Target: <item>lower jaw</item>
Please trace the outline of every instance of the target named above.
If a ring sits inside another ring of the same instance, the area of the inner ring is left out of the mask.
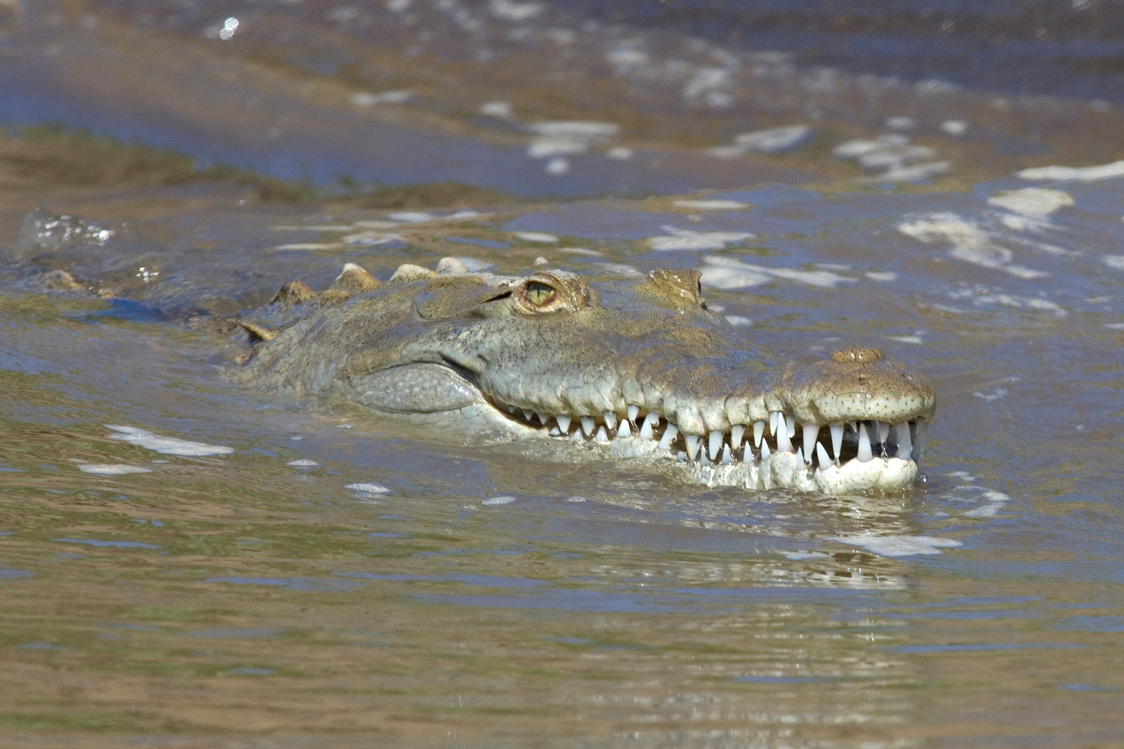
[[[838,466],[830,465],[825,468],[808,466],[795,452],[772,453],[768,458],[727,464],[715,464],[708,461],[695,462],[679,461],[680,466],[692,481],[709,486],[727,486],[759,491],[777,488],[787,488],[805,492],[815,492],[833,495],[855,494],[867,491],[895,492],[914,486],[919,476],[919,469],[915,461],[889,457],[877,457],[865,462],[851,459]],[[604,446],[619,458],[638,457],[643,454],[668,456],[668,452],[659,450],[655,443],[636,440],[617,440]]]

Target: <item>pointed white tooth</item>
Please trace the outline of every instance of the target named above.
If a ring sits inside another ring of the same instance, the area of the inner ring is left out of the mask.
[[[661,438],[659,445],[660,449],[669,449],[671,445],[676,439],[678,435],[678,427],[674,424],[668,423],[668,424]]]
[[[595,441],[601,443],[606,443],[610,441],[609,437],[603,425],[598,428],[598,429],[594,438]]]
[[[629,421],[635,423],[640,411],[639,406],[630,403],[627,407],[627,417]]]
[[[556,419],[559,429],[562,434],[568,434],[570,429],[571,421],[571,417],[567,415],[558,415]]]
[[[582,430],[587,437],[592,436],[593,432],[594,432],[595,422],[594,418],[589,416],[580,416]]]
[[[884,444],[888,440],[891,426],[889,422],[876,421],[872,421],[873,427],[873,433],[877,435],[877,440],[880,444]]]
[[[562,434],[558,427],[557,426],[551,427],[549,431],[549,435],[553,437],[561,436]]]
[[[730,445],[732,449],[736,449],[740,448],[743,441],[745,432],[747,428],[745,425],[735,425],[731,427],[730,438]]]
[[[764,431],[766,425],[764,421],[760,420],[754,422],[753,429],[753,446],[760,448]]]
[[[781,413],[775,411],[770,413],[769,420],[769,434],[774,435],[777,433],[778,427],[781,417]]]
[[[550,418],[550,415],[543,412],[537,412],[536,415],[540,423],[545,426],[548,422]]]
[[[526,421],[530,422],[534,417],[534,413],[529,409],[523,408],[522,412]]]
[[[873,457],[870,443],[865,422],[859,425],[858,434],[858,460],[861,462],[869,462]]]
[[[606,427],[611,431],[615,429],[617,425],[617,415],[613,412],[607,411],[603,413],[603,420]]]
[[[795,426],[796,424],[794,416],[785,416],[784,419],[784,423],[786,427],[787,435],[790,440],[795,436]]]
[[[724,446],[724,449],[722,450],[721,459],[720,463],[724,465],[731,464],[734,462],[731,454],[731,450],[728,446]]]
[[[761,451],[760,456],[763,463],[768,461],[771,455],[771,452],[768,446],[768,443],[763,441],[761,444]]]
[[[857,434],[858,433],[859,425],[857,421],[853,421],[849,423],[851,430]]]
[[[793,447],[787,431],[787,427],[782,425],[778,430],[776,435],[777,451],[780,452],[793,452]]]
[[[576,442],[583,442],[584,440],[582,430],[576,429],[573,434],[572,440]]]
[[[690,434],[685,436],[685,438],[687,449],[688,460],[695,460],[698,452],[699,442],[699,436],[697,435]]]
[[[717,460],[720,451],[723,445],[725,437],[725,432],[714,430],[709,433],[708,442],[709,453],[711,460]]]
[[[804,462],[803,449],[798,447],[796,451],[797,463],[805,463],[806,467],[810,464]]]
[[[819,464],[820,470],[826,469],[828,467],[832,464],[827,452],[822,443],[816,443],[816,456]]]
[[[843,438],[844,428],[843,424],[829,425],[832,443],[832,448],[836,464],[838,464],[840,459],[840,454]]]
[[[898,452],[897,457],[903,460],[911,460],[912,447],[911,436],[908,422],[903,422],[895,425],[897,435],[898,447]]]
[[[743,449],[743,453],[742,462],[748,462],[753,459],[754,455],[750,444],[745,442]]]
[[[622,420],[619,425],[617,432],[617,437],[631,437],[631,431],[630,422],[627,420]]]
[[[916,424],[916,431],[913,454],[914,460],[918,462],[923,459],[927,437],[928,429],[928,421],[920,420]]]
[[[802,425],[803,439],[803,449],[806,460],[810,465],[812,460],[820,429],[818,424],[806,423]]]
[[[658,423],[659,418],[656,414],[649,413],[645,418],[640,428],[639,435],[640,438],[646,440],[651,440],[654,436],[653,429]]]

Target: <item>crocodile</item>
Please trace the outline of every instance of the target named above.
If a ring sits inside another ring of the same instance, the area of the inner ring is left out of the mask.
[[[437,422],[453,433],[511,440],[545,438],[600,446],[616,457],[664,457],[678,462],[693,481],[758,490],[781,487],[832,494],[899,490],[915,483],[928,425],[935,412],[935,394],[925,379],[873,348],[844,347],[818,362],[770,364],[729,320],[707,307],[697,270],[655,269],[642,278],[596,278],[544,267],[520,277],[473,271],[448,257],[433,270],[405,263],[384,283],[350,262],[329,289],[319,294],[299,281],[287,282],[269,305],[238,322],[251,334],[252,349],[232,376],[245,384],[298,396],[338,396],[379,414]]]

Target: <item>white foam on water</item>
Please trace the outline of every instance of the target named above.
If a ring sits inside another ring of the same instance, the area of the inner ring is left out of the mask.
[[[589,142],[579,138],[559,136],[534,139],[528,146],[526,152],[528,157],[535,159],[551,158],[556,156],[571,155],[585,153],[589,148]]]
[[[515,236],[524,241],[539,243],[556,243],[560,240],[558,236],[550,233],[530,231],[515,232]]]
[[[915,119],[905,116],[893,116],[886,119],[884,123],[885,127],[894,130],[909,130],[915,128],[917,123]]]
[[[879,536],[861,534],[856,535],[836,537],[829,539],[839,543],[856,546],[886,557],[893,557],[940,554],[942,549],[962,546],[961,542],[955,540],[926,536],[897,535]]]
[[[528,128],[535,133],[547,137],[569,137],[589,141],[608,139],[617,136],[620,131],[620,126],[615,123],[596,121],[544,121],[529,124]]]
[[[711,200],[702,199],[696,200],[685,199],[672,201],[675,206],[685,208],[692,210],[709,211],[724,211],[745,210],[751,207],[749,204],[739,201],[715,199]]]
[[[117,434],[110,435],[111,439],[122,440],[138,446],[153,450],[159,453],[190,457],[199,457],[230,454],[234,452],[233,448],[156,435],[146,430],[130,426],[104,425]]]
[[[288,466],[299,469],[310,469],[320,467],[320,464],[313,460],[307,459],[297,459],[299,460],[294,460],[287,463]]]
[[[1050,166],[1025,169],[1017,173],[1018,177],[1030,181],[1070,181],[1087,182],[1124,177],[1124,160],[1097,166],[1083,167]]]
[[[730,69],[722,67],[704,67],[694,71],[682,90],[682,96],[689,101],[702,100],[711,107],[718,108],[728,107],[734,100],[732,92],[736,86]]]
[[[915,345],[923,345],[924,343],[923,339],[919,336],[914,335],[912,336],[887,336],[888,340],[893,340],[904,343]]]
[[[898,276],[897,272],[884,272],[868,271],[863,275],[872,280],[882,282],[891,282],[897,280]]]
[[[704,285],[725,289],[747,288],[775,279],[791,280],[823,288],[830,288],[842,283],[853,283],[855,279],[840,275],[832,271],[826,270],[807,271],[788,268],[778,268],[759,266],[723,256],[708,256],[704,258],[705,265],[700,269]]]
[[[500,119],[508,119],[513,117],[513,109],[510,103],[506,101],[490,101],[481,105],[479,109],[480,114]]]
[[[311,251],[334,250],[340,249],[340,245],[335,243],[290,243],[292,244],[279,245],[270,248],[270,251]]]
[[[625,147],[615,147],[606,151],[606,156],[611,159],[618,160],[626,160],[631,159],[634,153],[632,149]]]
[[[741,327],[748,327],[753,325],[752,319],[748,317],[737,315],[726,315],[726,319],[733,325]]]
[[[568,498],[565,501],[569,503],[584,503],[588,501],[585,497],[575,495]]]
[[[900,223],[897,227],[899,232],[925,244],[948,244],[952,246],[949,255],[956,259],[980,266],[1000,270],[1018,278],[1031,279],[1043,277],[1050,274],[1012,262],[1014,255],[1013,251],[993,241],[986,230],[976,223],[967,221],[952,212],[930,214]]]
[[[389,492],[389,488],[380,484],[372,482],[360,482],[346,485],[344,488],[358,495],[369,496],[385,494]]]
[[[1101,258],[1109,267],[1120,270],[1124,270],[1124,255],[1108,255]]]
[[[367,107],[382,104],[397,104],[406,102],[413,97],[413,92],[406,90],[392,90],[377,93],[363,92],[354,92],[349,97],[349,102],[357,106]]]
[[[406,211],[389,214],[388,218],[401,223],[422,223],[435,220],[437,217],[432,214],[425,212],[416,212]]]
[[[769,154],[786,152],[797,149],[811,141],[813,136],[813,129],[806,125],[801,124],[755,131],[741,134],[735,137],[733,145],[743,151]]]
[[[77,466],[80,471],[90,474],[111,476],[144,473],[149,473],[153,471],[147,468],[123,464],[100,464],[84,463]]]
[[[647,238],[647,243],[651,249],[660,251],[671,250],[710,250],[723,249],[729,245],[742,242],[754,238],[754,234],[747,232],[700,231],[687,230],[669,226],[663,226],[668,235]]]
[[[552,176],[559,176],[569,171],[570,167],[570,163],[567,159],[559,157],[550,160],[545,167],[545,171]]]
[[[516,497],[512,496],[502,495],[484,499],[481,503],[482,505],[489,506],[497,506],[510,504],[516,502]]]
[[[898,133],[883,134],[874,139],[857,139],[845,142],[833,148],[833,155],[839,158],[856,160],[864,170],[871,172],[881,172],[870,179],[882,181],[919,181],[928,179],[949,169],[951,165],[948,161],[935,162],[923,161],[935,157],[936,151],[930,147],[911,145],[908,138]]]
[[[1023,189],[1003,191],[989,197],[987,202],[992,205],[1000,207],[1016,213],[1031,216],[1045,216],[1061,208],[1074,205],[1074,200],[1072,196],[1064,191],[1047,188],[1025,188]]]
[[[950,135],[959,136],[967,132],[968,124],[961,120],[952,119],[943,121],[940,126],[941,130]]]
[[[511,0],[489,0],[489,10],[493,16],[509,21],[520,22],[533,18],[541,14],[546,8],[545,4],[540,2],[515,2]]]

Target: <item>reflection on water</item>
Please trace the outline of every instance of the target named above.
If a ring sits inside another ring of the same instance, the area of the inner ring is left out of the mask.
[[[396,0],[368,5],[68,2],[44,6],[0,4],[0,121],[59,122],[250,169],[196,171],[182,157],[59,133],[0,134],[0,651],[0,743],[97,746],[669,746],[714,747],[1112,746],[1120,740],[1122,594],[1120,485],[1122,276],[1120,116],[1114,101],[1017,96],[1013,89],[1072,95],[1113,91],[1111,79],[1060,81],[1058,71],[931,69],[943,32],[903,5],[913,32],[871,6],[812,31],[801,25],[819,6],[803,2],[765,18],[756,3],[718,35],[725,13],[685,0],[658,9],[591,3]],[[222,321],[267,300],[288,279],[323,288],[351,261],[385,279],[403,261],[431,266],[446,255],[501,272],[523,272],[542,261],[594,274],[640,274],[659,266],[700,270],[708,299],[775,361],[816,359],[846,342],[876,345],[928,375],[940,399],[920,486],[902,495],[830,497],[693,485],[670,468],[569,454],[548,446],[474,444],[469,434],[437,439],[412,423],[387,423],[337,403],[299,402],[236,388],[221,373],[244,344]],[[1061,55],[1064,38],[1102,41],[1113,27],[1099,8],[1054,9],[1035,27],[950,3],[942,11],[965,38],[1032,37]],[[899,31],[920,40],[897,73],[846,51]],[[332,200],[293,205],[313,188],[274,183],[262,175],[331,186]],[[979,52],[1006,62],[1039,58],[1025,46]]]

